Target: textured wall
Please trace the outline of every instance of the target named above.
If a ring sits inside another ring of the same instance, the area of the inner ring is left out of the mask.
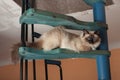
[[[83,0],[34,0],[35,2],[36,7],[39,9],[47,10],[50,11],[59,13],[63,13],[63,14],[67,13],[71,13],[75,12],[84,11],[90,9],[91,7],[86,4]],[[113,3],[112,0],[105,0],[107,1],[107,5],[109,5]],[[15,1],[19,4],[20,4],[22,0],[21,1],[19,0],[13,0]],[[33,0],[30,0],[31,3]]]

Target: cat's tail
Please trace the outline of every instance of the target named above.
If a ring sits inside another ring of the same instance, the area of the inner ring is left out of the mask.
[[[15,64],[19,62],[19,57],[18,53],[19,47],[23,46],[21,45],[23,44],[19,42],[19,43],[14,44],[11,49],[11,61]],[[40,41],[38,42],[30,43],[26,42],[26,46],[31,48],[42,49],[42,42]]]

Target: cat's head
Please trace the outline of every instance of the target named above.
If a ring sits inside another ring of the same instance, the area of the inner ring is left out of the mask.
[[[96,48],[100,45],[101,41],[100,34],[99,36],[99,31],[93,31],[83,30],[83,32],[81,36],[82,41],[85,42],[86,45]]]

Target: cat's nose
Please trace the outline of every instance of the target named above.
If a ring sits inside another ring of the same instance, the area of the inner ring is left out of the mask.
[[[90,37],[87,39],[89,43],[94,43],[93,37]]]

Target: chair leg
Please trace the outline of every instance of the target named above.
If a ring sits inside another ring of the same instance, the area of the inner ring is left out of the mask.
[[[63,80],[62,69],[61,64],[59,67],[60,71],[59,69],[60,73],[60,80]]]
[[[36,80],[36,60],[34,58],[33,63],[33,80]]]
[[[45,60],[45,72],[46,80],[48,80],[48,70],[47,65],[49,64],[53,65],[57,65],[59,67],[60,75],[60,80],[63,80],[62,69],[61,65],[61,61],[51,60]]]
[[[21,57],[20,62],[20,80],[23,80],[23,59]]]
[[[48,72],[47,63],[45,59],[45,74],[46,80],[48,80]]]
[[[25,60],[25,80],[28,80],[28,60]]]

